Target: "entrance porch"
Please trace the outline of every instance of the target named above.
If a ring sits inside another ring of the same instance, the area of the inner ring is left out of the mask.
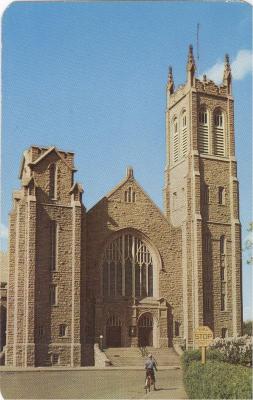
[[[98,344],[102,340],[104,348],[129,347],[144,347],[148,346],[156,348],[163,347],[168,347],[168,332],[172,330],[168,330],[168,308],[164,299],[145,298],[131,305],[129,301],[113,302],[101,304],[97,303],[95,310],[95,340]]]

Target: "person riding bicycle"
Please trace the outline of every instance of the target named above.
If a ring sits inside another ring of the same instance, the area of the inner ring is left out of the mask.
[[[156,390],[155,381],[155,369],[157,372],[157,368],[156,363],[153,358],[152,354],[149,354],[148,357],[148,359],[145,364],[146,374],[146,381],[149,375],[150,375],[152,379],[154,387],[154,390]]]

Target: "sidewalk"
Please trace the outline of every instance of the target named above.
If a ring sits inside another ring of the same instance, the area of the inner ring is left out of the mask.
[[[187,397],[183,387],[182,372],[180,369],[159,369],[156,375],[158,390],[146,393],[144,388],[145,376],[143,369],[115,368],[105,368],[100,370],[90,367],[91,368],[74,369],[52,368],[14,371],[10,369],[6,369],[0,372],[1,380],[1,389],[3,398],[7,400],[14,399],[29,399],[34,400],[45,399],[49,400],[64,399],[68,400],[73,399],[161,399],[186,399]]]
[[[26,367],[28,368],[20,367],[16,367],[0,366],[0,373],[9,372],[31,372],[52,371],[56,372],[73,371],[83,371],[87,370],[92,371],[100,371],[123,370],[144,370],[144,365],[143,367],[139,366],[134,367],[132,366],[122,366],[118,367],[114,366],[109,366],[101,368],[95,367],[96,366],[76,367],[65,366],[59,367],[54,367],[56,366],[48,367]],[[158,370],[160,371],[165,370],[176,370],[181,369],[181,368],[180,364],[176,366],[158,366]]]

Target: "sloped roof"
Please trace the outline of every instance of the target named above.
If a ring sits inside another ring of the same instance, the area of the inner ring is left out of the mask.
[[[134,177],[133,173],[130,173],[128,172],[126,177],[119,182],[116,186],[101,199],[93,206],[88,210],[88,212],[95,208],[103,199],[108,199],[118,190],[126,183],[129,181],[132,182],[134,182],[136,185],[148,199],[150,202],[157,210],[164,219],[168,222],[164,214],[161,210],[154,202],[151,198],[142,187]]]
[[[51,146],[47,151],[42,154],[34,161],[29,163],[28,165],[36,165],[42,160],[46,157],[52,152],[54,151],[57,155],[65,164],[69,169],[74,170],[76,169],[69,166],[69,165],[62,156],[55,146]]]
[[[60,152],[55,146],[52,146],[48,148],[44,148],[44,147],[42,148],[47,150],[39,156],[36,160],[28,162],[28,166],[32,166],[37,164],[53,151],[55,151],[55,152],[57,155],[64,163],[67,167],[73,171],[77,171],[75,167],[71,167],[62,156]],[[19,179],[23,178],[22,177],[22,172],[25,164],[26,158],[26,156],[29,156],[29,150],[26,150],[22,158],[19,173]],[[68,153],[73,154],[72,152],[68,152]],[[32,145],[30,148],[33,147]]]

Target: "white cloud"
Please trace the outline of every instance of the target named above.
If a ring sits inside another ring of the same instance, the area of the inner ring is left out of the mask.
[[[232,70],[233,78],[239,80],[243,79],[248,73],[252,72],[252,61],[253,53],[249,50],[240,50],[237,55],[236,59],[233,61],[231,66]]]
[[[248,73],[252,72],[252,61],[253,55],[252,51],[245,49],[238,51],[235,59],[231,62],[232,78],[235,80],[240,80],[244,78]],[[223,78],[224,65],[224,61],[220,60],[204,73],[207,77],[207,79],[211,79],[217,83],[221,83]]]
[[[0,226],[0,238],[7,239],[8,237],[8,229],[5,225],[1,223]]]

